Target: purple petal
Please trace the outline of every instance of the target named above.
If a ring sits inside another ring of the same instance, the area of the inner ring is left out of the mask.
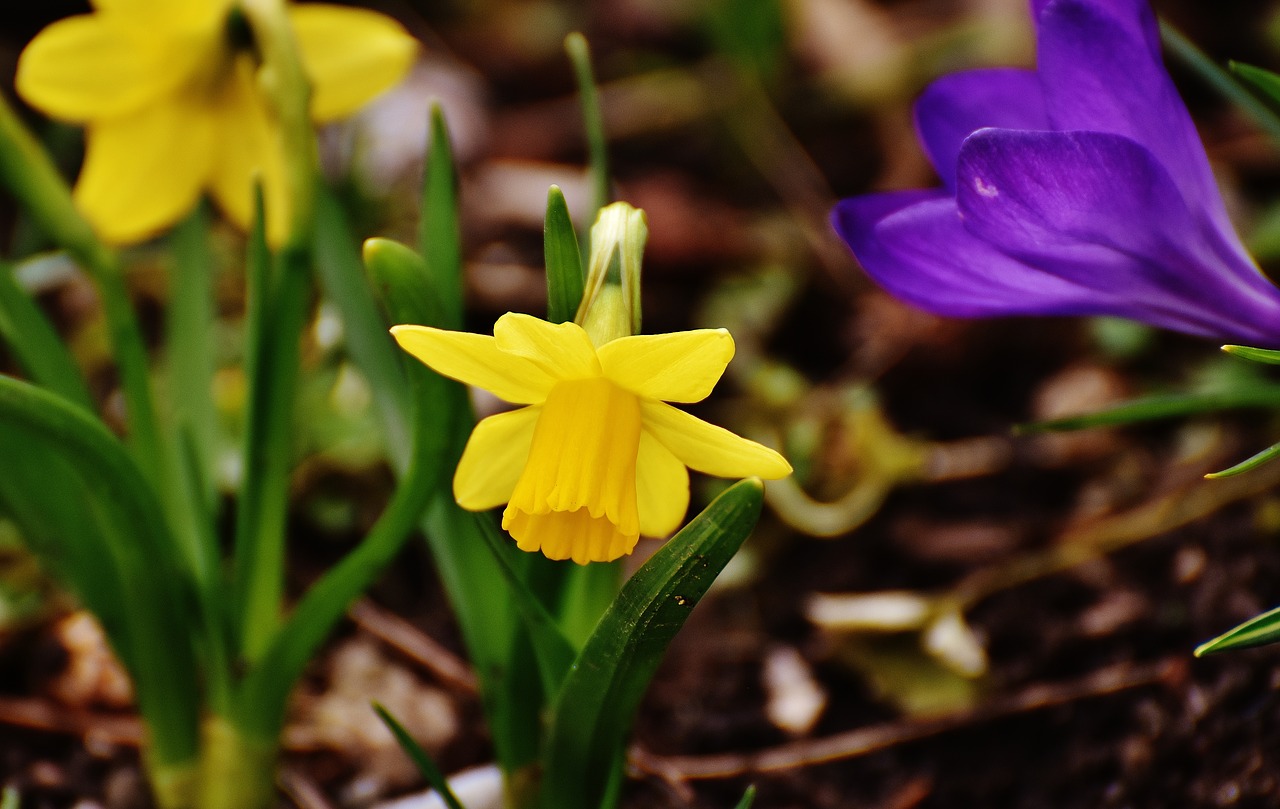
[[[959,157],[957,203],[969,232],[1014,258],[1114,300],[1129,300],[1142,309],[1137,319],[1194,333],[1273,344],[1280,338],[1280,293],[1245,258],[1212,226],[1189,209],[1171,175],[1147,148],[1123,136],[1098,132],[1025,132],[987,129],[967,139]]]
[[[967,232],[952,197],[943,191],[909,191],[858,197],[841,201],[832,213],[832,224],[873,279],[893,295],[937,315],[961,317],[977,317],[1022,314],[1115,314],[1133,317],[1135,307],[1060,278],[1051,276],[1006,255]]]
[[[987,127],[1040,130],[1050,128],[1040,81],[1034,72],[1020,69],[1004,68],[971,71],[944,76],[931,84],[915,104],[916,125],[924,150],[947,187],[954,191],[956,162],[964,139],[979,129]]]
[[[1037,3],[1038,68],[1053,129],[1109,132],[1125,136],[1147,147],[1157,160],[1168,169],[1184,197],[1195,207],[1205,211],[1221,232],[1231,233],[1231,227],[1198,135],[1186,109],[1166,71],[1161,60],[1158,27],[1146,0],[1053,0]]]

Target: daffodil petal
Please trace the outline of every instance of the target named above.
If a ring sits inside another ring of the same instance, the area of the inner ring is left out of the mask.
[[[204,110],[175,98],[164,104],[150,106],[126,117],[95,123],[86,132],[86,156],[74,193],[76,204],[106,242],[131,243],[150,237],[179,219],[196,204],[207,176],[214,139],[213,125]]]
[[[687,403],[700,401],[710,394],[734,354],[734,341],[729,333],[722,329],[706,329],[665,334],[628,336],[611,341],[598,348],[599,360],[605,376],[615,383],[644,398]]]
[[[541,404],[556,381],[539,367],[525,359],[499,350],[493,337],[463,332],[456,332],[415,325],[397,325],[390,330],[402,348],[442,375],[489,391],[499,398],[514,404]]]
[[[207,24],[211,20],[223,18],[230,8],[234,0],[164,0],[160,3],[155,0],[91,0],[91,5],[99,11],[113,14],[132,15],[143,18],[152,23],[159,21],[169,23],[179,22]]]
[[[602,375],[595,349],[585,331],[575,323],[554,324],[532,316],[518,313],[506,313],[495,323],[494,336],[498,348],[505,353],[523,358],[539,367],[555,379],[564,380],[593,378]]]
[[[29,103],[52,117],[79,123],[100,118],[118,116],[135,111],[172,89],[174,85],[175,67],[167,62],[163,38],[137,36],[138,30],[100,14],[75,15],[58,21],[41,30],[20,54],[15,80],[16,91]]]
[[[250,57],[243,55],[237,58],[215,105],[219,134],[210,182],[212,195],[229,219],[242,229],[248,229],[254,217],[255,185],[260,182],[263,189],[269,244],[278,245],[283,242],[290,214],[280,130],[274,123],[263,98],[255,87],[254,66]]]
[[[509,501],[526,463],[541,407],[532,406],[487,417],[479,422],[470,436],[456,470],[453,482],[454,498],[461,507],[474,511],[483,511],[503,504]]]
[[[649,432],[682,462],[693,469],[720,477],[734,478],[757,476],[766,479],[777,479],[789,475],[792,469],[789,463],[777,452],[717,426],[708,423],[662,402],[641,401],[641,410],[644,429]]]
[[[399,82],[407,72],[417,51],[417,43],[399,23],[387,16],[368,10],[324,4],[305,4],[289,7],[290,18],[298,41],[305,70],[313,83],[312,116],[317,121],[328,121],[351,114],[375,96]]]
[[[689,478],[686,465],[647,431],[642,431],[640,438],[636,474],[637,498],[639,509],[640,533],[647,536],[664,537],[678,529],[686,516],[690,497]]]

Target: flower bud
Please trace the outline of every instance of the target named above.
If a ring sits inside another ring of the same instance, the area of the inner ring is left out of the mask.
[[[586,331],[597,347],[617,338],[639,333],[641,325],[640,285],[642,257],[648,231],[645,213],[624,202],[617,202],[602,208],[590,233],[590,250],[584,294],[575,319]]]

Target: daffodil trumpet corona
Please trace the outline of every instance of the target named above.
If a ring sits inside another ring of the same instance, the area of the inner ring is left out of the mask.
[[[77,206],[105,241],[121,245],[150,238],[181,219],[207,190],[230,219],[245,228],[253,216],[255,179],[261,180],[266,201],[269,240],[280,243],[289,216],[280,128],[262,90],[252,35],[234,0],[93,0],[94,12],[64,18],[43,29],[21,53],[16,74],[16,90],[29,104],[54,118],[86,127],[86,153],[74,193]],[[317,124],[346,117],[405,76],[418,46],[396,21],[368,10],[316,3],[289,6],[287,10],[311,90],[311,117]]]
[[[667,403],[695,403],[708,396],[734,354],[734,341],[725,329],[711,329],[652,335],[626,335],[598,343],[577,323],[554,324],[529,315],[506,313],[495,323],[493,337],[413,325],[398,325],[390,331],[406,351],[442,375],[489,391],[500,399],[522,407],[483,419],[471,435],[455,473],[452,492],[460,506],[477,512],[506,504],[501,523],[521,549],[575,562],[610,561],[631,553],[640,536],[665,537],[681,526],[689,503],[689,468],[715,476],[778,479],[791,473],[791,467],[778,452],[699,419]]]

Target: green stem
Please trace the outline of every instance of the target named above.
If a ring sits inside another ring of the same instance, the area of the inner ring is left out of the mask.
[[[212,716],[204,722],[198,800],[198,809],[266,809],[275,802],[275,771],[278,755],[278,743],[274,734],[266,737],[247,732],[222,717]]]
[[[441,468],[434,458],[430,463],[414,462],[397,487],[394,497],[365,540],[307,591],[288,622],[275,636],[272,644],[245,682],[240,705],[239,726],[266,739],[280,731],[289,692],[310,659],[349,606],[395,556],[419,521],[430,500],[438,489]]]
[[[254,268],[251,273],[251,331],[254,335],[250,365],[249,424],[244,441],[245,476],[243,480],[236,528],[235,571],[239,624],[240,653],[247,662],[253,662],[266,650],[279,625],[284,575],[284,549],[292,443],[292,425],[300,355],[299,340],[308,312],[310,271],[308,257],[287,249],[277,257],[277,281],[273,285],[269,266]]]
[[[169,300],[166,320],[167,372],[169,400],[172,408],[172,421],[179,435],[186,435],[192,447],[199,485],[199,506],[203,517],[210,518],[215,514],[217,497],[214,473],[217,416],[212,395],[215,361],[215,277],[217,271],[208,239],[208,216],[202,206],[198,208],[172,231],[171,242],[174,259],[169,282]]]
[[[288,455],[286,449],[291,426],[299,359],[298,340],[305,321],[311,273],[315,203],[316,144],[310,114],[311,90],[283,0],[241,0],[239,7],[252,32],[260,61],[257,80],[279,124],[285,167],[287,230],[276,257],[278,272],[269,310],[271,334],[263,343],[271,346],[270,367],[256,369],[254,381],[267,387],[252,392],[251,397],[259,399],[263,417],[260,447],[250,447],[251,452],[266,452],[264,460],[271,465],[270,473],[263,473],[272,490],[256,497],[260,507],[256,524],[238,534],[237,560],[241,653],[250,662],[264,653],[278,627],[283,590],[284,520],[287,505]]]

